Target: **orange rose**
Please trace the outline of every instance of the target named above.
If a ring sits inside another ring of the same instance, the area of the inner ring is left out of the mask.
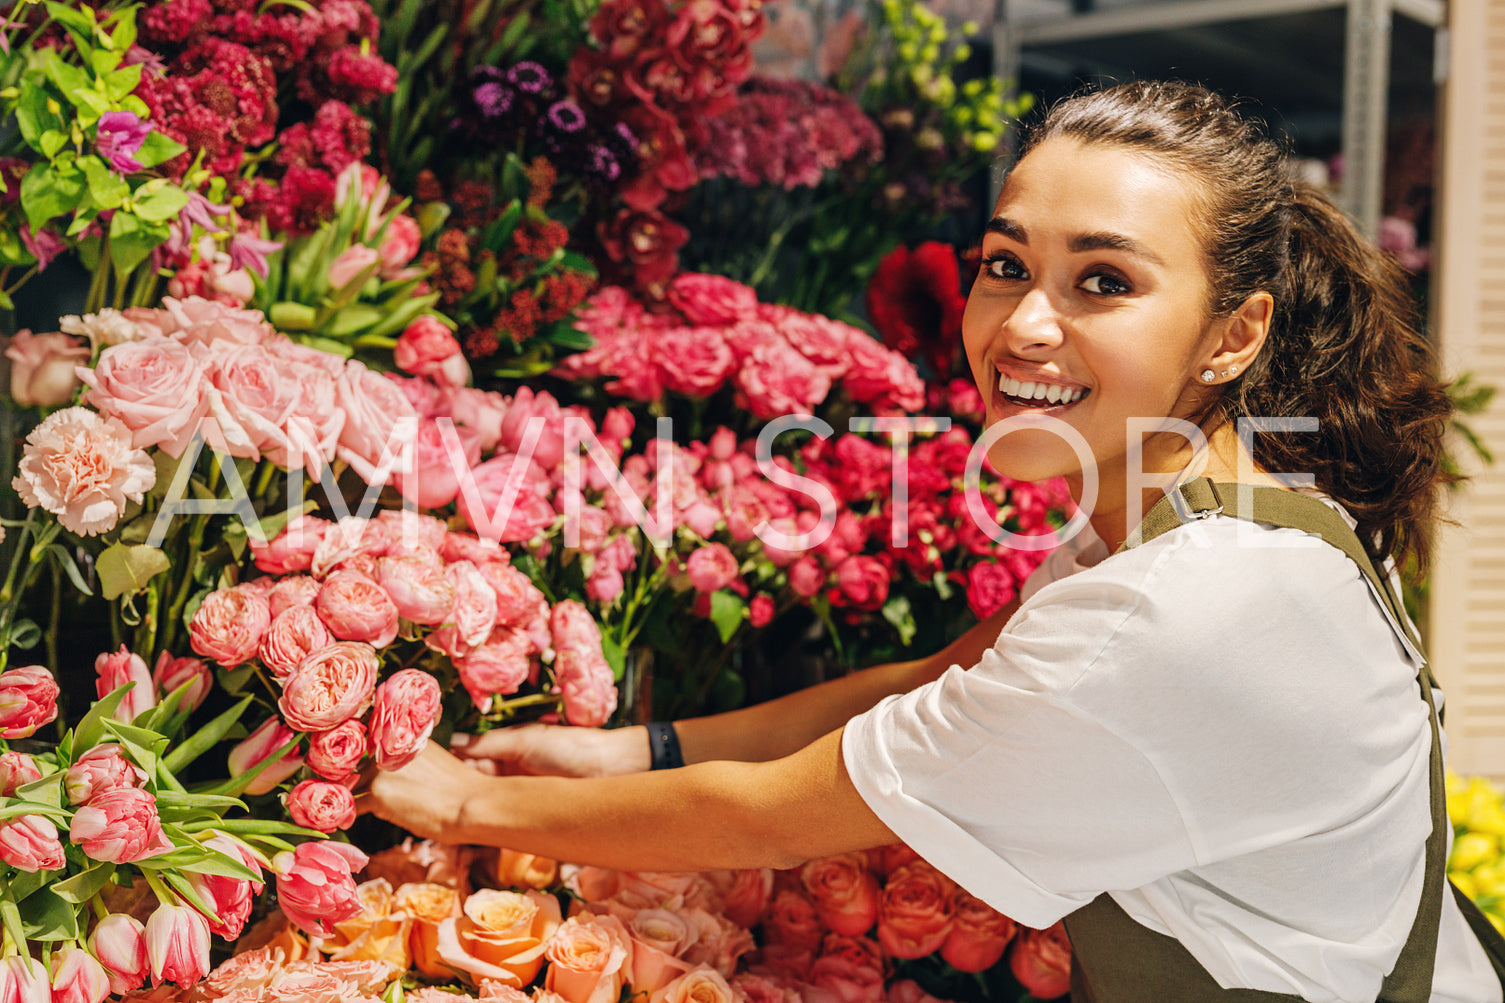
[[[363,911],[348,919],[334,924],[334,935],[319,946],[333,961],[382,961],[401,971],[407,971],[413,960],[408,946],[411,921],[407,915],[394,907],[393,888],[384,878],[358,884],[356,892]]]
[[[714,969],[703,966],[684,974],[650,996],[650,1003],[731,1003],[735,998],[734,992],[723,976]]]
[[[879,888],[876,878],[867,868],[865,857],[857,852],[810,861],[802,867],[800,874],[802,883],[813,900],[819,918],[833,932],[847,936],[859,936],[867,932],[877,919],[879,907]]]
[[[630,970],[631,940],[623,923],[615,917],[584,915],[569,918],[558,930],[545,951],[550,963],[544,987],[570,1003],[615,1003]]]
[[[953,899],[953,927],[941,949],[941,957],[954,968],[966,972],[982,972],[998,962],[1016,930],[1015,922],[962,889],[957,889]]]
[[[394,908],[407,914],[411,921],[409,945],[414,967],[429,978],[451,978],[454,972],[443,963],[438,954],[439,927],[444,921],[461,915],[460,897],[457,890],[446,885],[424,882],[410,882],[399,887],[394,894]]]
[[[495,867],[495,878],[499,888],[529,888],[544,890],[555,884],[558,878],[559,866],[557,861],[544,857],[503,848],[499,851]]]
[[[917,860],[902,866],[890,874],[881,898],[877,930],[878,939],[890,957],[900,959],[917,959],[933,953],[944,944],[952,929],[954,884],[932,866]]]
[[[1024,929],[1016,940],[1010,955],[1011,970],[1022,986],[1033,995],[1042,999],[1051,999],[1065,994],[1070,988],[1071,947],[1062,924],[1058,923],[1045,930]]]
[[[437,951],[441,961],[473,982],[488,978],[516,987],[522,987],[533,980],[542,966],[545,946],[559,927],[562,919],[558,903],[554,897],[533,890],[523,893],[483,889],[465,899],[462,916],[443,921],[439,928]]]
[[[594,903],[601,902],[615,895],[622,886],[622,873],[612,869],[581,865],[567,864],[562,867],[561,872],[563,884],[567,889],[587,902]]]
[[[743,927],[749,928],[756,925],[769,901],[773,887],[773,873],[770,868],[712,872],[709,876],[720,892],[723,899],[722,913],[731,921]]]
[[[766,937],[769,942],[789,947],[793,951],[814,951],[819,945],[825,933],[812,900],[798,891],[787,889],[777,892],[769,906],[763,924]]]
[[[668,910],[643,909],[626,924],[632,945],[631,968],[628,982],[635,993],[654,992],[688,971],[692,966],[682,959],[684,953],[699,937],[698,926],[685,917]]]

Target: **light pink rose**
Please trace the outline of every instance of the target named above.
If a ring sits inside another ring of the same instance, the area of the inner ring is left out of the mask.
[[[295,742],[298,736],[274,715],[265,721],[230,751],[228,758],[228,768],[232,778],[258,766],[280,750]],[[246,793],[253,795],[265,794],[302,768],[304,760],[295,747],[274,764],[268,767],[254,779],[246,789]]]
[[[1009,954],[1010,969],[1023,987],[1033,995],[1042,999],[1051,999],[1064,995],[1070,988],[1071,947],[1063,926],[1058,923],[1045,930],[1021,929]]]
[[[348,828],[356,819],[356,810],[353,796],[349,789],[341,784],[318,780],[305,780],[294,786],[287,796],[286,805],[290,816],[295,824],[327,833]]]
[[[516,692],[533,671],[532,655],[533,647],[527,636],[515,628],[497,627],[483,644],[467,654],[453,660],[463,686],[482,713],[489,712],[493,696],[507,696]]]
[[[311,568],[314,557],[330,524],[327,520],[305,514],[293,517],[272,541],[263,545],[252,536],[250,543],[253,558],[258,569],[268,574],[281,575],[307,571]]]
[[[281,852],[273,860],[273,870],[278,875],[277,890],[279,905],[292,922],[308,933],[327,938],[333,934],[332,925],[359,914],[362,910],[353,875],[366,865],[367,856],[351,845],[332,841],[311,841],[297,845],[294,850]]]
[[[383,556],[422,556],[436,559],[449,533],[445,520],[404,509],[383,509],[377,514],[376,521],[386,534],[390,542]]]
[[[201,659],[187,657],[175,658],[164,650],[159,656],[152,672],[152,681],[160,693],[165,696],[186,684],[190,684],[188,689],[180,700],[178,706],[180,710],[192,711],[202,705],[214,683],[212,673]]]
[[[210,929],[203,916],[190,907],[161,904],[145,924],[144,938],[154,985],[168,980],[184,988],[194,986],[209,970]]]
[[[585,587],[587,598],[604,605],[609,605],[621,594],[625,587],[625,580],[620,570],[601,560],[594,564],[587,578]]]
[[[555,605],[550,612],[550,625],[554,648],[559,649],[574,649],[599,652],[601,648],[600,630],[594,618],[582,604],[574,600],[565,600]]]
[[[65,865],[64,854],[55,823],[43,815],[25,814],[0,822],[0,860],[20,870],[30,872],[59,869]]]
[[[815,860],[805,864],[800,872],[801,882],[813,901],[820,919],[832,932],[851,937],[860,936],[872,928],[878,916],[880,891],[876,878],[867,868],[865,858],[860,854],[850,853]]]
[[[0,738],[11,739],[30,737],[40,727],[56,719],[59,688],[51,672],[38,664],[10,669],[0,674]]]
[[[337,642],[309,654],[286,683],[278,704],[284,718],[291,727],[301,731],[316,732],[330,730],[347,719],[362,714],[371,706],[379,663],[375,650],[368,644],[357,642]]]
[[[454,457],[459,457],[461,471],[469,471],[480,463],[482,452],[480,437],[473,429],[441,419],[426,418],[419,421],[417,435],[411,448],[409,470],[394,474],[394,483],[405,498],[421,509],[439,509],[454,501],[461,488],[461,475],[456,473]]]
[[[377,564],[377,581],[391,598],[401,618],[418,624],[431,626],[443,623],[455,603],[455,590],[442,564],[417,557],[381,557]]]
[[[416,413],[407,399],[393,383],[356,360],[347,363],[337,383],[336,403],[346,414],[345,425],[341,431],[336,452],[367,483],[385,483],[387,476],[379,473],[385,459],[393,470],[405,447],[417,432]]]
[[[277,451],[285,455],[290,447],[284,428],[300,399],[300,389],[288,366],[259,345],[218,350],[206,363],[204,377],[210,416],[217,420],[217,435],[210,436],[210,445],[233,456],[260,459],[263,452]]]
[[[662,909],[642,909],[625,923],[631,941],[630,970],[627,981],[634,993],[652,993],[688,971],[692,966],[683,960],[684,953],[698,939],[699,929],[695,924],[673,911]]]
[[[353,569],[356,558],[366,557],[375,558],[384,555],[391,542],[389,525],[357,516],[347,516],[327,528],[314,552],[310,570],[314,577],[322,580],[334,571],[349,567]]]
[[[383,770],[396,770],[412,761],[424,747],[440,716],[442,695],[437,680],[427,672],[416,669],[403,669],[394,674],[377,688],[370,728],[370,739],[377,766]]]
[[[126,683],[134,684],[119,705],[113,717],[126,722],[133,721],[138,715],[154,707],[157,702],[156,690],[144,660],[139,655],[129,652],[123,644],[117,652],[100,654],[95,660],[96,682],[96,695],[102,698]]]
[[[531,460],[527,461],[512,453],[499,451],[495,456],[473,468],[469,485],[462,485],[456,500],[457,509],[472,529],[483,538],[503,543],[528,541],[552,525],[557,515],[548,498],[551,487],[543,467]],[[510,507],[504,506],[509,488],[513,488]]]
[[[95,793],[89,802],[75,810],[68,835],[93,860],[126,863],[144,859],[173,850],[173,843],[163,834],[153,795],[144,790],[132,787],[118,787]]]
[[[120,746],[115,743],[102,743],[80,755],[67,769],[64,782],[69,804],[86,804],[99,793],[121,787],[143,787],[147,779],[146,773],[125,757]]]
[[[154,463],[145,451],[132,446],[130,429],[117,420],[78,406],[53,412],[27,435],[18,474],[11,483],[27,507],[39,507],[54,514],[65,529],[84,536],[98,535],[113,529],[129,502],[140,503],[157,478]]]
[[[89,387],[82,400],[102,413],[120,420],[132,432],[132,444],[139,448],[159,447],[173,457],[180,457],[207,413],[208,403],[202,391],[202,365],[186,345],[166,337],[152,337],[107,348],[93,370],[79,368],[78,375]]]
[[[278,616],[289,609],[304,606],[311,607],[318,594],[320,583],[309,575],[291,575],[278,581],[266,595],[270,614],[274,623]]]
[[[378,250],[362,244],[356,244],[341,252],[329,266],[327,278],[331,290],[337,291],[359,278],[370,267],[379,263],[381,258]]]
[[[702,965],[686,973],[650,995],[648,1003],[733,1003],[738,998],[721,973],[711,967]]]
[[[507,398],[500,393],[463,387],[449,387],[444,389],[444,400],[446,409],[458,426],[468,429],[478,437],[481,451],[488,454],[494,451],[501,438],[501,426],[508,407]]]
[[[271,621],[270,609],[266,599],[258,590],[242,585],[216,590],[205,597],[190,622],[190,645],[197,654],[213,660],[225,668],[233,668],[254,657]]]
[[[41,778],[40,770],[30,755],[20,752],[8,751],[0,754],[0,796],[8,797],[13,795],[17,788]]]
[[[621,921],[611,916],[592,916],[584,914],[566,920],[548,941],[545,954],[550,963],[547,969],[545,987],[570,1003],[610,1003],[617,1000],[628,973],[631,951],[631,940]]]
[[[327,646],[335,640],[311,604],[286,608],[276,616],[263,638],[258,651],[260,660],[272,673],[277,682],[283,683],[294,674],[309,653]]]
[[[786,414],[808,413],[826,398],[831,386],[830,377],[781,339],[764,342],[755,346],[737,371],[733,381],[747,407],[757,418],[766,420]]]
[[[365,641],[378,648],[387,647],[397,634],[398,609],[383,587],[363,576],[340,570],[326,578],[315,602],[316,612],[333,636],[344,641]]]
[[[318,478],[326,465],[334,460],[340,434],[344,427],[345,413],[337,404],[336,377],[322,367],[282,361],[286,377],[296,385],[296,401],[281,430],[282,440],[272,442],[263,448],[264,456],[280,467],[289,470],[304,470],[312,477]]]
[[[488,580],[474,564],[468,561],[458,561],[447,566],[445,573],[454,593],[454,602],[443,625],[429,635],[426,641],[429,647],[442,652],[453,659],[463,658],[488,639],[497,621],[497,596]]]
[[[3,355],[11,361],[10,392],[15,402],[22,406],[53,407],[70,402],[81,383],[75,371],[81,365],[86,365],[92,354],[90,346],[60,332],[37,334],[23,328],[12,337]]]
[[[410,323],[399,337],[393,351],[393,359],[397,367],[416,376],[428,378],[442,385],[454,387],[464,386],[470,375],[460,344],[448,328],[431,314],[423,314]]]
[[[611,669],[600,652],[574,648],[557,651],[554,667],[555,683],[562,697],[565,720],[572,725],[594,727],[605,724],[616,709],[618,696]]]
[[[739,578],[738,562],[728,547],[720,543],[709,543],[697,548],[687,559],[686,570],[691,586],[699,592],[713,592],[730,585]]]
[[[147,954],[143,923],[126,914],[112,913],[98,920],[88,937],[88,948],[105,968],[111,992],[121,995],[142,985],[150,971],[150,962]]]
[[[236,345],[260,345],[277,335],[260,310],[238,308],[199,297],[176,298],[168,296],[163,298],[162,307],[153,323],[164,334],[187,344],[220,347],[232,347]]]
[[[355,773],[368,750],[368,740],[366,727],[358,719],[348,719],[330,730],[316,733],[310,737],[306,764],[318,775],[332,781],[343,782]]]

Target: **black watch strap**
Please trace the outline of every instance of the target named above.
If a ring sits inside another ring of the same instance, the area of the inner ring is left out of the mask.
[[[647,725],[650,748],[650,770],[676,769],[685,765],[677,734],[671,722],[654,722]]]

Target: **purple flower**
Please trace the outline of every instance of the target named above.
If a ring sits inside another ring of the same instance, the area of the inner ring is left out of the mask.
[[[197,225],[208,235],[217,236],[225,234],[225,227],[214,217],[224,217],[232,211],[230,207],[214,204],[198,192],[190,190],[188,202],[171,225],[169,238],[160,248],[163,261],[172,261],[188,252],[194,240],[194,229]]]
[[[267,255],[282,248],[283,242],[265,239],[254,233],[241,231],[231,238],[228,247],[228,252],[232,269],[244,267],[264,280],[267,276],[269,271]]]
[[[602,146],[593,144],[588,149],[591,172],[606,182],[614,181],[621,173],[621,166],[617,159],[609,150]]]
[[[546,112],[549,123],[558,131],[564,133],[572,133],[580,131],[585,125],[585,117],[583,111],[573,101],[563,100],[552,104]]]
[[[488,81],[476,86],[473,91],[473,98],[480,112],[488,118],[494,118],[505,114],[511,107],[513,100],[513,92],[498,81]]]
[[[96,151],[117,171],[126,174],[142,170],[143,166],[134,156],[151,130],[151,126],[132,112],[121,111],[103,113],[98,122],[96,136]]]
[[[509,81],[520,90],[532,94],[540,93],[552,84],[552,79],[547,71],[540,64],[530,61],[524,61],[512,67],[508,74]]]
[[[53,260],[68,247],[67,241],[52,229],[42,228],[32,235],[28,226],[21,226],[19,230],[21,239],[27,251],[37,259],[37,272],[43,272]]]

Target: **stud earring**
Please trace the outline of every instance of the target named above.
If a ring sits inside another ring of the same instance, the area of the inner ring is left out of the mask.
[[[1215,372],[1211,369],[1205,369],[1199,374],[1204,383],[1210,383],[1214,381],[1216,377]]]
[[[1237,364],[1231,364],[1228,370],[1229,374],[1236,375],[1238,371],[1238,367]]]

